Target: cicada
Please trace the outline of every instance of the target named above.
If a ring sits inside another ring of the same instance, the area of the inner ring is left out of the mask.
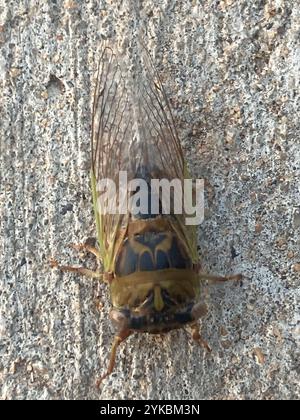
[[[112,307],[110,317],[116,329],[107,371],[97,382],[97,386],[113,371],[118,345],[133,333],[161,334],[190,324],[193,338],[209,350],[209,346],[201,337],[197,321],[207,310],[201,299],[200,287],[202,279],[223,281],[240,277],[214,277],[201,273],[197,249],[197,234],[195,225],[186,225],[186,212],[165,211],[158,191],[151,188],[152,180],[179,180],[183,183],[185,179],[190,178],[169,102],[159,75],[147,50],[142,45],[135,66],[126,56],[126,52],[121,53],[110,47],[105,47],[102,51],[97,77],[92,110],[91,180],[98,241],[97,249],[86,245],[78,246],[92,252],[102,261],[103,273],[95,273],[82,267],[56,266],[63,270],[89,275],[107,283],[109,287]],[[144,186],[149,187],[143,196],[147,209],[143,212],[137,202],[128,204],[133,196],[141,190],[141,179]],[[176,201],[175,193],[169,193],[173,208]],[[126,177],[126,184],[121,182],[120,174]],[[136,186],[128,190],[129,183]],[[157,205],[153,206],[154,199]]]

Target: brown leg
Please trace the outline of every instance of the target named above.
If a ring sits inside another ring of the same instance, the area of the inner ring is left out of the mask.
[[[198,344],[204,348],[210,353],[212,350],[208,344],[202,337],[200,333],[200,328],[198,324],[199,323],[195,323],[191,325],[192,331],[192,336],[193,340],[197,342]]]
[[[84,267],[61,266],[60,267],[59,263],[54,259],[50,259],[50,265],[52,268],[56,268],[64,272],[72,272],[89,277],[95,279],[101,280],[105,282],[105,280],[103,277],[103,273],[93,271],[88,269]]]
[[[241,274],[237,275],[229,276],[223,276],[225,277],[220,276],[216,276],[203,273],[199,273],[199,278],[202,280],[206,280],[213,283],[216,282],[238,281],[242,280],[242,278],[243,278]]]
[[[72,248],[77,251],[79,252],[84,251],[86,251],[92,254],[97,257],[98,260],[101,260],[101,256],[100,252],[96,247],[92,246],[87,243],[83,243],[85,244],[72,244],[71,247]]]
[[[99,390],[99,388],[104,379],[110,375],[113,372],[115,365],[116,356],[117,350],[120,344],[124,341],[131,335],[131,331],[129,330],[124,330],[119,333],[119,335],[116,335],[113,342],[110,355],[110,359],[108,368],[105,374],[100,377],[96,382],[96,386]]]

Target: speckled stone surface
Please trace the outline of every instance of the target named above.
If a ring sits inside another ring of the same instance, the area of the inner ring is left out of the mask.
[[[124,398],[193,399],[299,399],[299,363],[300,196],[299,93],[300,57],[299,37],[300,11],[298,3],[292,0],[224,1],[176,0],[115,1],[107,0],[66,1],[0,0],[0,185],[0,394],[2,399],[117,399]],[[219,274],[243,272],[243,283],[209,287],[209,313],[203,321],[202,333],[214,350],[210,355],[193,344],[186,331],[173,332],[164,337],[133,336],[121,348],[115,373],[105,381],[99,393],[94,386],[95,379],[106,368],[113,330],[108,318],[109,302],[106,288],[70,274],[62,274],[49,268],[48,259],[53,256],[65,263],[84,264],[95,269],[95,259],[77,254],[67,246],[95,236],[89,184],[89,139],[91,115],[91,97],[101,38],[115,38],[130,45],[133,36],[143,28],[145,43],[154,55],[172,105],[179,132],[193,175],[206,180],[206,218],[199,230],[199,250],[206,271]],[[94,303],[98,294],[104,307],[99,311]]]

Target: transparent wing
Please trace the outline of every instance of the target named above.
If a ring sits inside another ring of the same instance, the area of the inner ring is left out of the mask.
[[[122,214],[118,211],[112,214],[103,208],[103,204],[99,200],[99,182],[107,178],[116,184],[114,199],[110,201],[115,204],[117,209],[122,206],[125,196],[121,191],[124,186],[119,183],[119,171],[126,171],[128,181],[141,175],[145,170],[150,178],[171,180],[175,178],[184,180],[185,168],[183,154],[168,101],[160,79],[155,70],[148,52],[142,47],[138,60],[130,60],[126,55],[118,52],[116,48],[105,47],[101,55],[95,91],[93,107],[92,136],[92,176],[93,196],[96,215],[99,244],[106,271],[113,271],[114,258],[127,226],[130,221],[130,214]],[[189,244],[191,236],[185,229],[183,222],[183,216],[178,215],[178,220],[181,227],[179,234]]]
[[[132,109],[126,78],[121,67],[123,63],[110,48],[105,47],[100,58],[93,104],[92,133],[92,180],[93,198],[96,217],[99,245],[104,265],[105,271],[111,271],[116,241],[120,229],[128,223],[128,216],[118,212],[114,212],[104,211],[99,198],[99,181],[106,179],[113,181],[118,186],[118,175],[121,170],[128,171],[132,174],[130,169],[131,161],[129,150],[134,138],[134,119],[130,117]]]

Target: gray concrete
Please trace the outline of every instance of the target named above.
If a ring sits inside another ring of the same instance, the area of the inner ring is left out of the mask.
[[[166,0],[124,1],[100,0],[72,1],[0,0],[0,48],[1,113],[0,124],[1,156],[0,225],[1,233],[0,256],[1,277],[0,296],[0,366],[1,398],[6,399],[95,399],[99,398],[254,399],[299,398],[299,322],[300,232],[299,63],[299,2],[290,0],[234,1]],[[207,207],[205,222],[199,229],[199,248],[205,268],[212,273],[244,273],[243,283],[209,287],[209,313],[203,321],[203,334],[214,350],[210,356],[193,344],[185,331],[173,332],[165,337],[133,336],[121,349],[115,374],[104,383],[101,392],[95,391],[94,382],[106,365],[113,331],[108,318],[109,304],[106,288],[100,285],[103,307],[99,314],[94,302],[98,287],[89,280],[49,270],[48,259],[53,256],[66,263],[83,263],[95,269],[96,261],[76,254],[67,245],[95,235],[88,175],[91,94],[101,37],[113,37],[130,42],[139,27],[146,28],[145,43],[153,50],[174,110],[178,128],[193,175],[206,179]]]

